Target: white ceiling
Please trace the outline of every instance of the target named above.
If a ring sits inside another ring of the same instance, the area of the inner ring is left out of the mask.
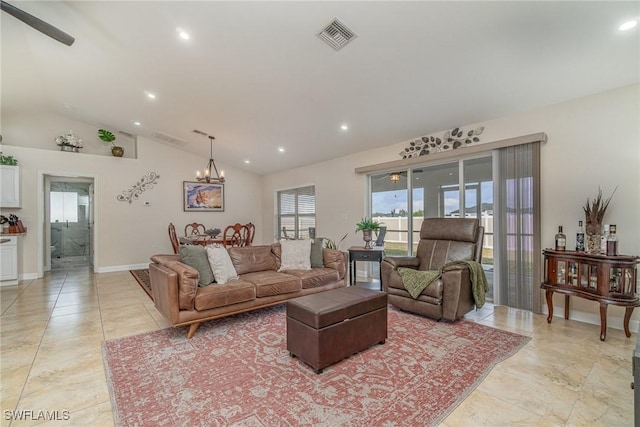
[[[2,113],[52,111],[94,125],[149,137],[154,131],[188,142],[181,149],[209,157],[209,139],[192,133],[195,128],[216,136],[213,152],[217,162],[263,174],[325,160],[459,126],[529,110],[640,81],[640,38],[638,28],[622,34],[616,29],[624,20],[640,17],[640,2],[497,1],[493,2],[215,2],[18,1],[8,1],[71,34],[77,41],[70,47],[61,45],[3,12],[0,19],[2,42]],[[337,53],[315,35],[336,16],[359,36]],[[189,31],[192,39],[186,42],[177,37],[177,26]],[[157,93],[157,100],[146,99],[144,91]],[[346,132],[339,129],[344,122],[351,128]]]

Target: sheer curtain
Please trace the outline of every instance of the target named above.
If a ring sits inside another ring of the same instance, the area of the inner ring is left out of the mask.
[[[541,247],[540,228],[540,142],[535,142],[498,149],[494,151],[494,215],[496,262],[494,276],[494,303],[541,313],[542,305],[542,294],[540,290]]]

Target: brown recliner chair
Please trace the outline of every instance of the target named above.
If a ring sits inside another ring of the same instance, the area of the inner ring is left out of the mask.
[[[389,303],[403,310],[433,318],[454,321],[460,319],[475,307],[469,268],[463,264],[457,264],[446,267],[443,271],[441,277],[424,289],[417,299],[413,299],[404,287],[402,279],[397,270],[400,266],[421,270],[437,270],[444,264],[451,261],[469,260],[481,262],[484,231],[477,219],[457,218],[425,218],[420,231],[420,239],[415,257],[385,257],[382,263],[382,283],[384,291],[388,293]]]

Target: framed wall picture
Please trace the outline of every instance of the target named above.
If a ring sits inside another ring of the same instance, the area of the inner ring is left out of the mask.
[[[183,199],[184,211],[224,211],[224,184],[214,183],[193,182],[183,181]]]

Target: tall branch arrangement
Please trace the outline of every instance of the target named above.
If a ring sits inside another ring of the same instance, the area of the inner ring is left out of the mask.
[[[604,201],[602,197],[602,191],[599,187],[597,197],[592,200],[588,198],[586,204],[583,208],[585,215],[586,224],[587,228],[593,230],[594,227],[600,227],[609,204],[618,187],[616,187],[611,195]],[[588,233],[591,230],[587,230]]]

